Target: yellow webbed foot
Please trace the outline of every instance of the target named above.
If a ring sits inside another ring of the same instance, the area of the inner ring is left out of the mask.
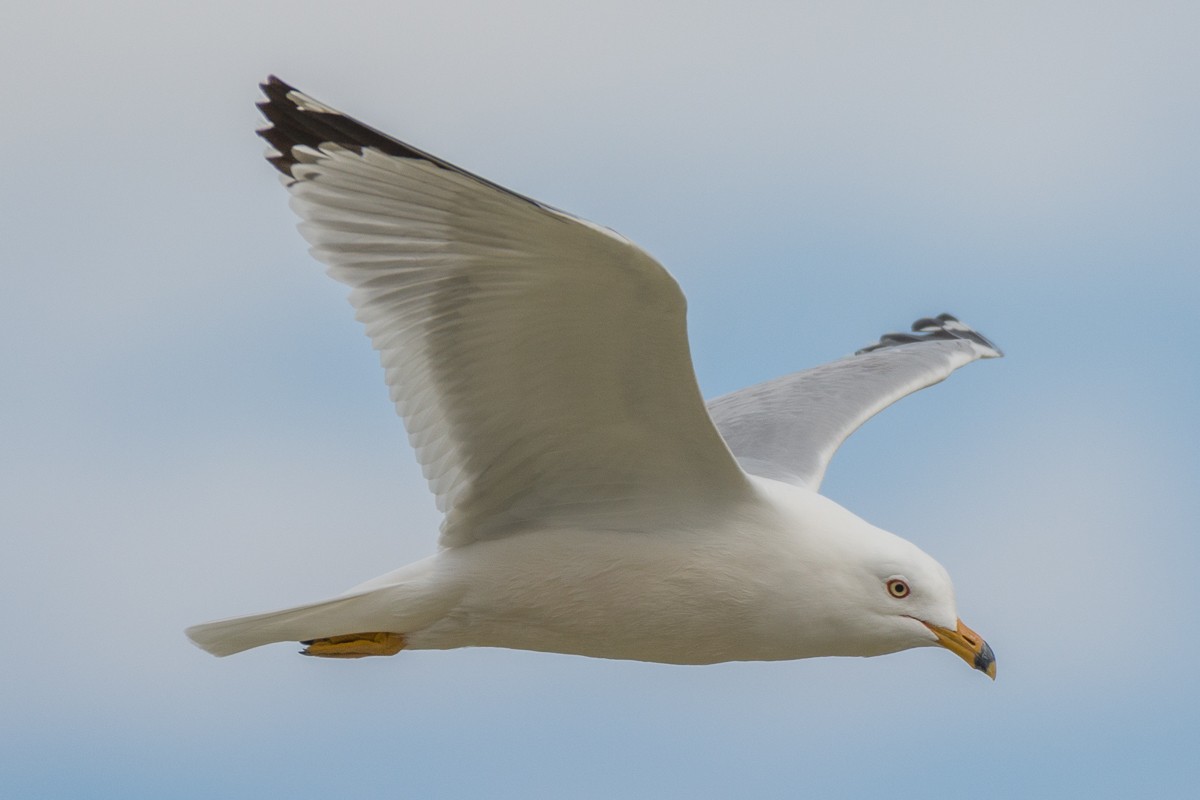
[[[405,645],[405,638],[403,634],[388,632],[369,632],[335,636],[302,642],[306,647],[300,654],[311,656],[337,658],[359,658],[369,656],[391,656],[399,652]]]

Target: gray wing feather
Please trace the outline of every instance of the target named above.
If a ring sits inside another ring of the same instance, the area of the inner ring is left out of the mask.
[[[766,382],[716,398],[708,403],[709,414],[745,472],[818,490],[830,459],[844,440],[872,416],[906,395],[946,379],[953,371],[977,359],[1001,357],[1002,353],[987,339],[953,317],[945,314],[916,321],[912,334],[887,334],[877,343],[843,359]]]

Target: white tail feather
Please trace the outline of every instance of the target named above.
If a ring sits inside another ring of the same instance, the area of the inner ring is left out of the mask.
[[[270,643],[289,641],[298,642],[313,639],[371,630],[370,623],[379,617],[377,613],[362,613],[378,611],[379,603],[363,601],[372,599],[372,592],[338,597],[333,599],[277,611],[210,622],[189,627],[184,633],[197,645],[215,656],[225,656]]]
[[[387,632],[407,635],[420,630],[445,616],[458,601],[462,590],[456,583],[437,580],[436,556],[411,564],[362,584],[335,598],[276,611],[215,621],[190,627],[184,632],[197,645],[215,656],[225,656],[274,642],[298,642],[356,633]]]

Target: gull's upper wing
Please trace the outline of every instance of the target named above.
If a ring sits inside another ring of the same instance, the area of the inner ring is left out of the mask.
[[[268,158],[283,173],[305,236],[332,276],[352,287],[350,299],[383,363],[390,391],[444,517],[441,542],[447,547],[502,536],[533,524],[619,529],[643,524],[647,513],[699,514],[748,492],[748,482],[711,422],[695,381],[686,337],[685,300],[676,282],[656,261],[620,235],[518,195],[364,126],[272,77],[262,86],[267,99],[259,105],[271,125],[259,133],[276,149]]]
[[[977,359],[999,357],[1003,354],[986,338],[946,313],[937,317],[922,319],[913,324],[913,334],[890,334],[855,355],[728,394],[708,402],[709,414],[745,472],[818,490],[830,459],[843,441],[869,418],[906,395],[945,379],[955,370]]]

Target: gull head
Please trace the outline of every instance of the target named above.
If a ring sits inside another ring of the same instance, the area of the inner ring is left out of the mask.
[[[875,656],[918,647],[942,646],[994,680],[996,673],[995,657],[989,645],[958,617],[953,582],[943,566],[911,542],[868,523],[827,498],[811,493],[799,503],[798,541],[803,551],[805,603],[810,609],[819,604],[825,608],[823,631],[844,655]]]
[[[857,571],[860,618],[873,628],[880,643],[894,644],[896,650],[929,645],[942,646],[994,680],[996,672],[995,658],[990,646],[958,617],[953,583],[943,566],[911,543],[885,531],[874,529],[876,534],[872,554],[860,558]]]

